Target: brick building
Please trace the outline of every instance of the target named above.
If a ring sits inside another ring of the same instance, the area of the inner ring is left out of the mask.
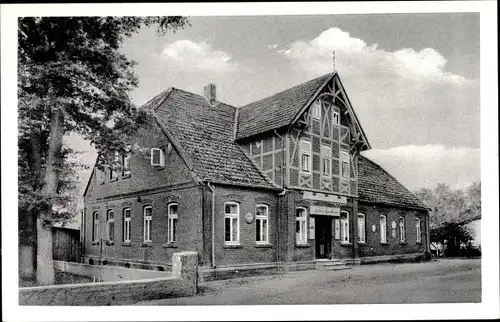
[[[238,108],[216,101],[215,85],[206,86],[204,96],[171,87],[143,105],[153,114],[150,124],[139,130],[129,155],[120,157],[122,165],[119,170],[108,166],[105,171],[94,168],[84,193],[85,205],[83,225],[85,260],[89,262],[168,268],[172,253],[191,249],[198,252],[201,267],[207,271],[226,271],[250,268],[300,268],[313,267],[318,259],[337,259],[359,261],[365,258],[406,254],[418,256],[428,251],[429,240],[428,213],[426,206],[382,168],[359,154],[370,146],[338,75],[335,71],[258,101]]]

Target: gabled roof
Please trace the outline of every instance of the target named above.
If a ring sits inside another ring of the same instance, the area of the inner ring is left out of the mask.
[[[359,200],[361,201],[405,206],[407,207],[423,209],[427,210],[429,208],[412,193],[381,167],[372,161],[361,155],[359,155],[358,172],[358,180]]]
[[[201,180],[234,185],[258,187],[268,189],[278,190],[279,186],[275,184],[255,165],[238,144],[234,142],[233,129],[236,108],[226,104],[218,102],[213,106],[202,96],[181,90],[173,87],[171,90],[161,93],[159,98],[149,101],[160,104],[153,108],[155,117],[165,132],[170,133],[174,142],[179,148],[194,172]]]
[[[336,74],[330,73],[293,87],[273,95],[247,105],[240,107],[237,133],[235,139],[241,139],[245,138],[289,125],[297,114],[309,101],[318,90]]]

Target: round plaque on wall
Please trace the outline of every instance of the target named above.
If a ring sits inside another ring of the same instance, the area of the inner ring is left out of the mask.
[[[375,232],[376,230],[376,225],[372,225],[372,232]]]
[[[245,217],[245,221],[249,224],[251,224],[252,223],[254,218],[254,214],[251,212],[247,212],[249,213],[246,213]]]
[[[392,221],[392,225],[391,223],[393,229],[395,229],[397,225],[395,221]]]

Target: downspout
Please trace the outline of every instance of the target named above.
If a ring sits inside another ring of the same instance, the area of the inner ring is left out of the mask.
[[[212,266],[215,270],[216,267],[215,262],[215,187],[212,186],[210,182],[207,182],[207,187],[211,190],[212,196],[212,205],[211,203],[212,209],[211,226],[211,252]]]
[[[283,197],[286,195],[286,191],[284,183],[285,181],[284,177],[285,173],[285,152],[286,142],[284,142],[283,137],[278,133],[276,129],[274,129],[274,133],[280,138],[282,147],[281,169],[281,187],[284,189],[277,195],[281,197]],[[278,214],[278,218],[279,224],[277,225],[278,229],[277,236],[277,262],[279,268],[281,266],[280,253],[280,242],[281,224],[282,209],[283,207],[281,206],[283,202],[281,201],[279,205],[279,208],[277,214]]]

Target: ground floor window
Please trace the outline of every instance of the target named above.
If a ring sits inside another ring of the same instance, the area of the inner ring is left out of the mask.
[[[108,241],[114,241],[114,210],[108,210],[107,213],[107,237]]]
[[[341,242],[346,243],[350,242],[349,241],[349,213],[346,211],[342,211],[340,215],[341,219]]]
[[[366,232],[365,231],[365,215],[361,213],[359,213],[358,216],[358,230],[359,242],[361,243],[365,243],[366,240],[365,239]]]
[[[256,214],[255,218],[256,228],[256,243],[261,244],[265,244],[269,243],[268,232],[268,206],[266,205],[257,205],[256,208]]]
[[[296,243],[299,244],[303,244],[307,243],[307,231],[306,227],[307,213],[305,208],[300,207],[296,209]]]
[[[123,211],[123,242],[130,242],[131,221],[131,209],[129,208],[125,208]]]
[[[420,218],[416,218],[415,222],[416,228],[416,242],[421,242],[421,222]]]
[[[381,215],[380,218],[380,239],[381,243],[386,243],[387,241],[387,220],[385,215]]]
[[[224,206],[225,211],[224,215],[225,229],[225,244],[239,244],[239,204],[232,202],[227,202]]]
[[[405,219],[402,217],[400,217],[399,220],[399,230],[400,242],[405,242]]]
[[[150,242],[152,241],[151,237],[152,221],[152,208],[151,206],[147,206],[145,207],[144,208],[144,230],[143,241],[146,242]]]
[[[168,239],[167,239],[169,243],[172,243],[177,241],[177,232],[178,210],[178,205],[175,203],[173,203],[168,205],[168,234]]]
[[[95,242],[99,241],[99,214],[98,212],[94,212],[93,214],[92,221],[92,241]]]

